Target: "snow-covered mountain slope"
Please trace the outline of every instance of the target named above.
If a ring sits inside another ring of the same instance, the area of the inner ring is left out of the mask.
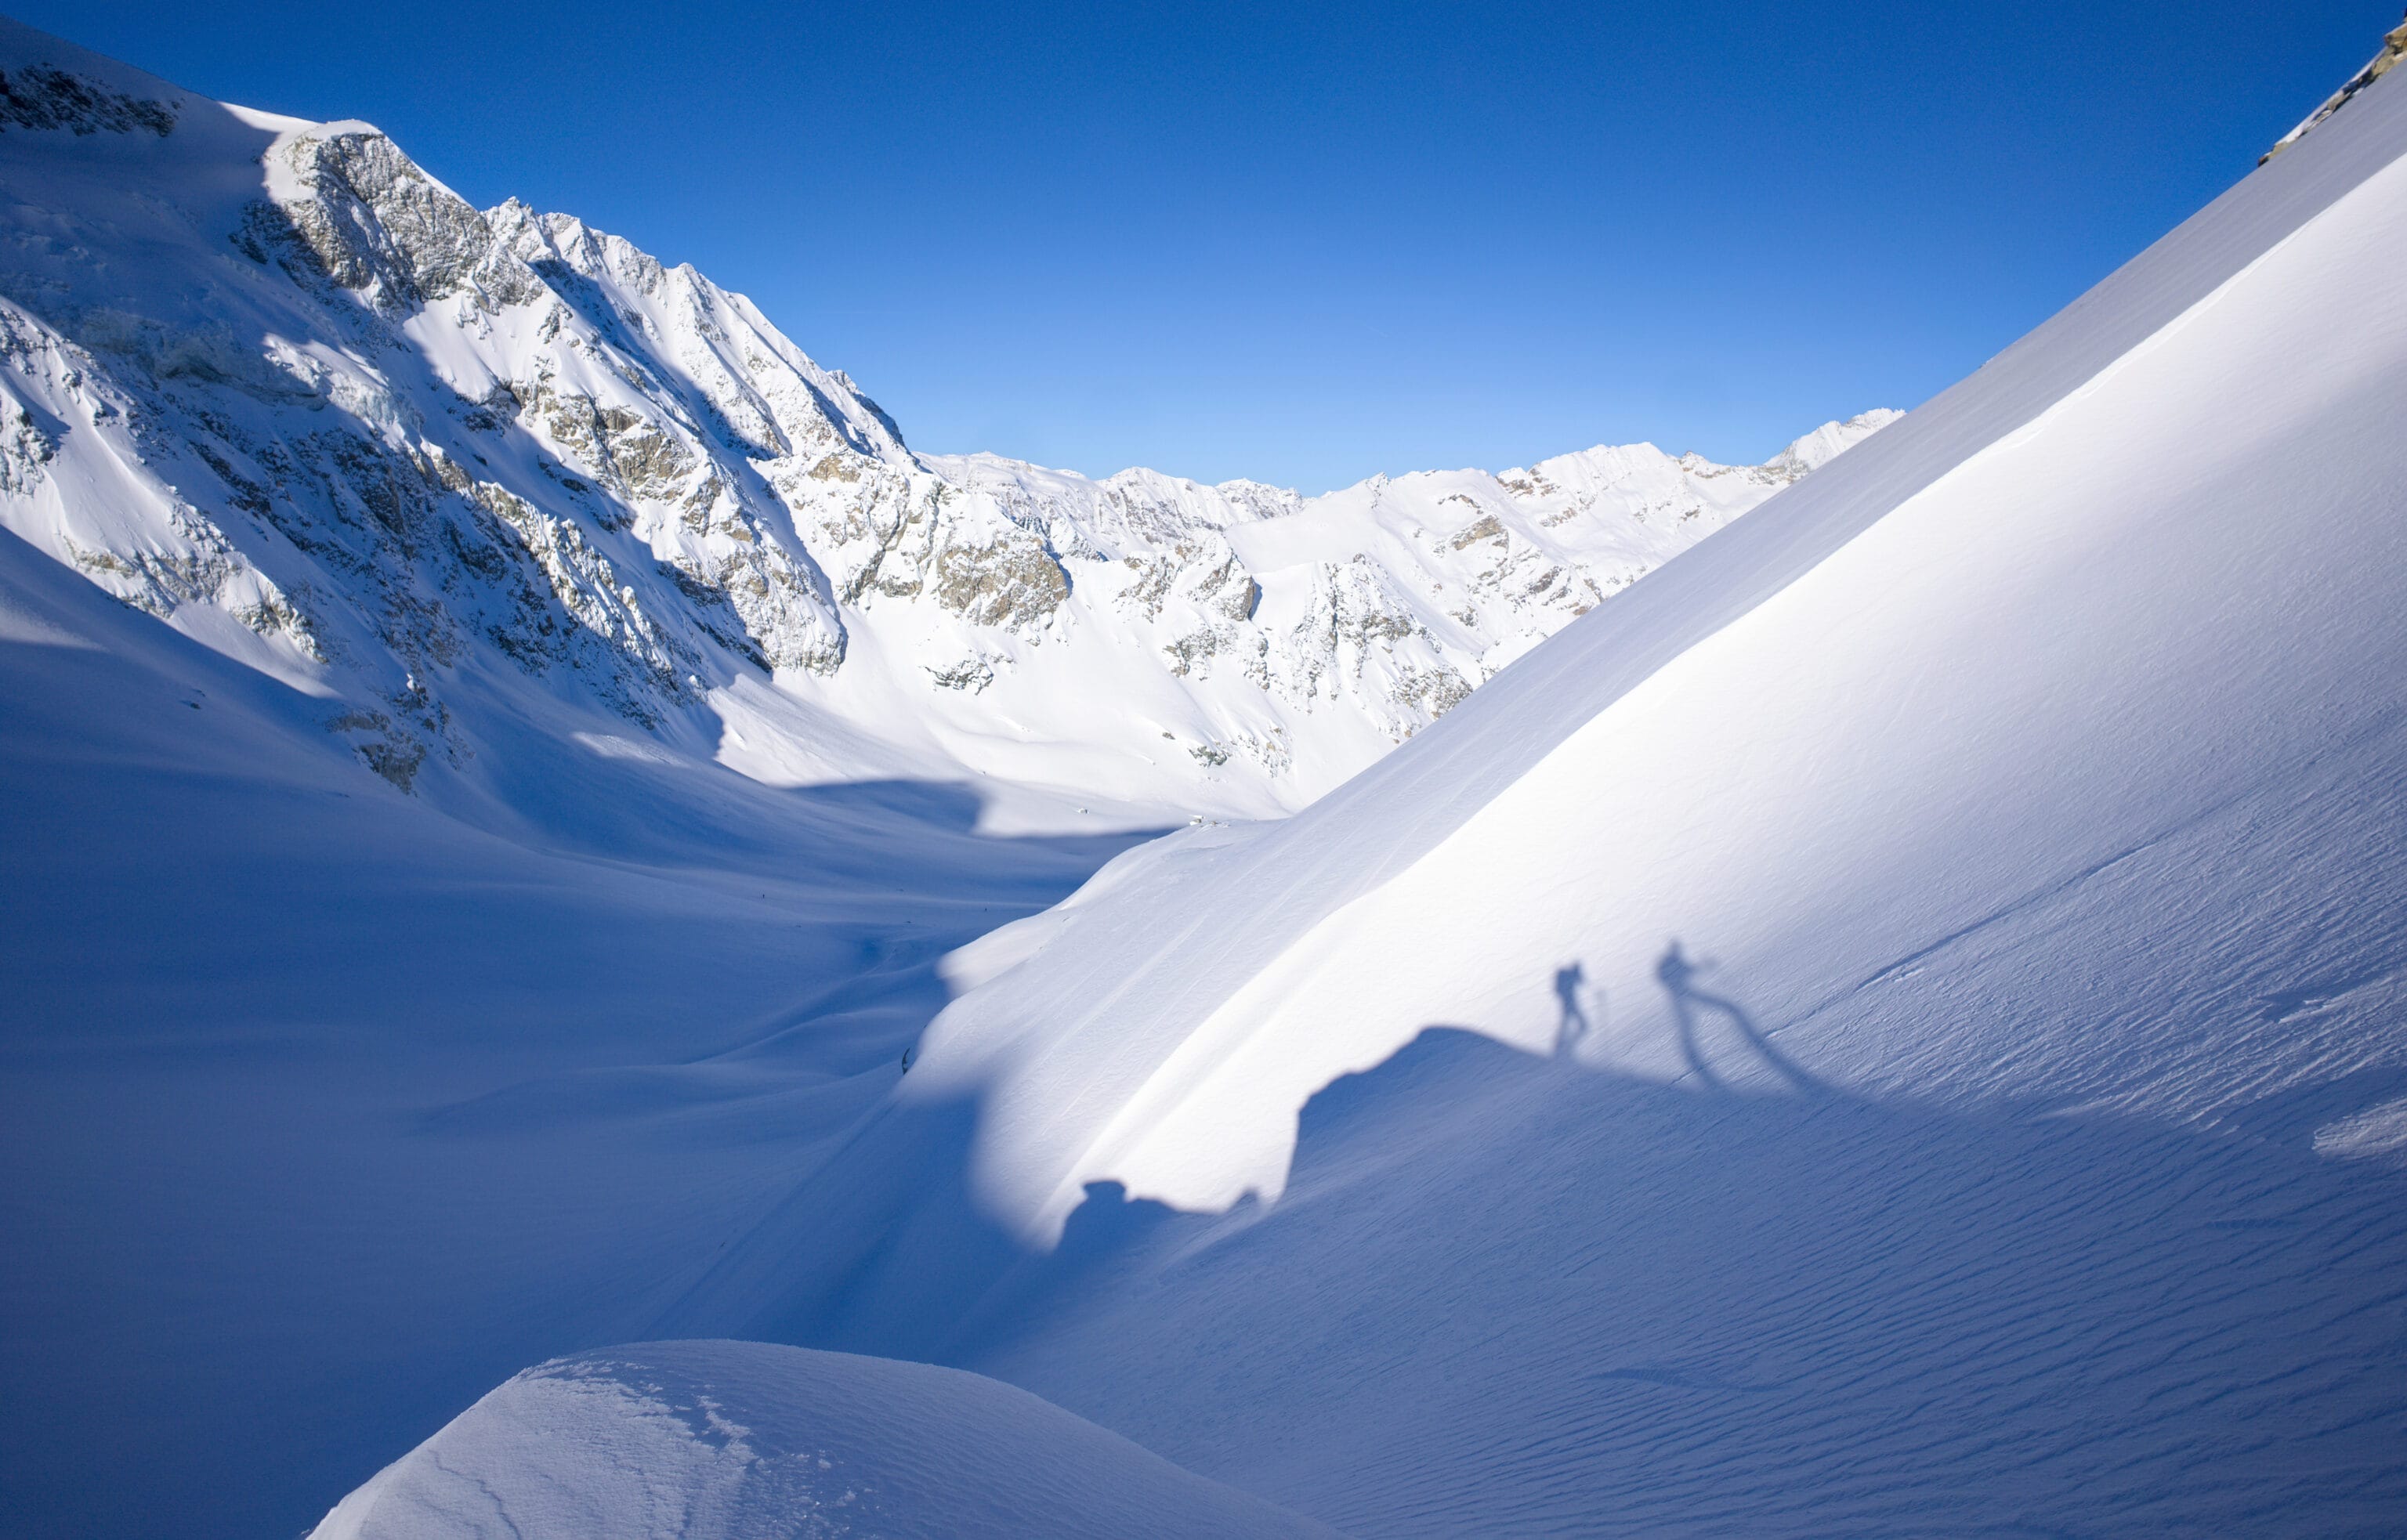
[[[900,1057],[947,995],[935,966],[946,951],[1061,897],[1132,837],[1000,837],[985,827],[1004,789],[904,781],[774,788],[626,729],[580,741],[532,724],[479,756],[464,818],[366,774],[309,698],[116,601],[74,571],[0,533],[0,800],[7,877],[0,894],[0,1534],[189,1540],[293,1534],[514,1371],[551,1356],[639,1336],[891,1086]]]
[[[324,721],[377,773],[425,795],[509,736],[496,714],[652,741],[790,786],[883,776],[991,776],[1143,820],[1169,812],[1272,814],[1304,804],[1443,713],[1513,657],[1895,415],[1830,425],[1762,467],[1730,468],[1643,446],[1589,451],[1496,476],[1468,472],[1375,480],[1317,501],[1244,482],[1213,488],[1140,470],[1098,482],[987,457],[919,457],[848,376],[815,364],[744,298],[563,215],[470,207],[364,122],[310,123],[219,105],[10,22],[0,27],[0,525],[183,632],[327,702]]]
[[[699,1540],[874,1535],[885,1540],[1099,1540],[1333,1536],[1335,1532],[1184,1471],[1022,1391],[957,1370],[748,1342],[655,1343],[589,1352],[546,1363],[513,1378],[344,1501],[312,1533],[314,1540]]]
[[[1131,852],[1061,908],[983,940],[956,961],[962,985],[882,1113],[665,1319],[861,1350],[937,1356],[1016,1381],[1191,1467],[1363,1533],[2386,1533],[2407,1508],[2407,502],[2406,86],[2397,73],[1976,374],[1738,526],[1579,620],[1374,768],[1284,824],[1193,831]]]

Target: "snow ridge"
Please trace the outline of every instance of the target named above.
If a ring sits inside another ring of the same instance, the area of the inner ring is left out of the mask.
[[[315,1540],[448,1540],[573,1534],[583,1540],[743,1540],[771,1534],[818,1540],[869,1533],[890,1540],[1120,1540],[1135,1534],[1199,1540],[1333,1540],[1336,1532],[1180,1469],[1022,1391],[958,1370],[754,1343],[700,1341],[654,1343],[580,1353],[521,1372],[342,1502],[311,1533]]]

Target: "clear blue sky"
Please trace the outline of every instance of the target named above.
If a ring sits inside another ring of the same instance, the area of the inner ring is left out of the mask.
[[[559,3],[15,0],[20,18],[219,97],[315,118],[365,117],[468,198],[566,210],[748,293],[815,358],[850,371],[924,450],[989,449],[1098,474],[1140,462],[1212,481],[1244,474],[1318,491],[1383,470],[1516,463],[1598,442],[1639,440],[1751,460],[1821,420],[1877,404],[1913,405],[1970,370],[2249,170],[2258,153],[2372,53],[2400,0],[2282,0],[1583,5],[808,5]]]

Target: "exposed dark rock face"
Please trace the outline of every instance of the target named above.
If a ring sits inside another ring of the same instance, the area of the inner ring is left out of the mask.
[[[10,126],[35,130],[64,129],[78,135],[147,132],[164,137],[175,131],[178,106],[110,92],[99,85],[62,70],[37,65],[14,73],[0,71],[0,132]]]

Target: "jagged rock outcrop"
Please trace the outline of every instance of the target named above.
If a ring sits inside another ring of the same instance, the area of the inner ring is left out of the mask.
[[[2257,162],[2261,165],[2286,151],[2305,134],[2323,123],[2361,92],[2389,72],[2407,53],[2407,20],[2386,35],[2381,48],[2371,61],[2309,116],[2266,151]]]
[[[146,131],[163,137],[173,132],[179,103],[115,92],[84,78],[47,65],[37,64],[0,73],[0,133],[11,126],[37,130],[64,129],[78,134]]]

